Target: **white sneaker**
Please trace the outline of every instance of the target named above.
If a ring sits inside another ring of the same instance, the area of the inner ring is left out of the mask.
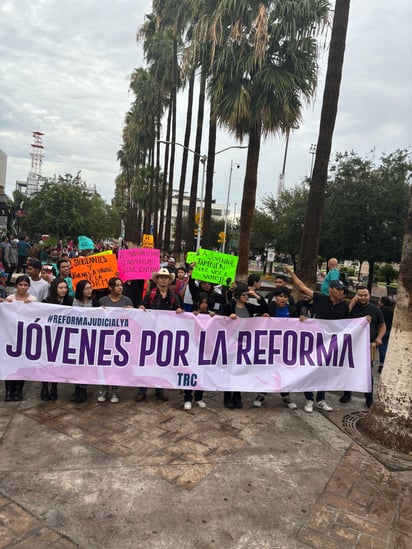
[[[314,404],[312,400],[307,400],[305,405],[304,407],[304,411],[308,413],[312,413],[313,411],[313,406]]]
[[[264,399],[264,397],[260,395],[258,395],[253,402],[253,407],[262,407]]]
[[[294,410],[297,409],[297,404],[292,401],[291,401],[290,397],[286,397],[282,399],[284,405],[288,407],[290,410]]]
[[[117,392],[115,391],[114,390],[111,394],[110,401],[112,403],[118,403],[119,401],[119,397]]]
[[[318,408],[324,411],[333,411],[333,408],[327,404],[325,400],[321,400],[316,403],[317,408]]]
[[[207,407],[206,403],[202,400],[198,400],[200,401],[196,401],[196,402],[200,409],[201,408],[205,408]]]
[[[97,401],[100,402],[105,402],[108,397],[108,393],[107,389],[102,389],[98,392],[97,397]]]
[[[185,401],[184,406],[184,410],[190,410],[192,409],[192,405],[191,401]]]

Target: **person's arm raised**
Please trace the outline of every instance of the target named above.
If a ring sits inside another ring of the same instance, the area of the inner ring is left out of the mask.
[[[294,284],[303,292],[311,298],[313,298],[314,291],[305,285],[303,281],[295,274],[289,265],[285,264],[286,265],[282,265],[283,270],[290,275]]]

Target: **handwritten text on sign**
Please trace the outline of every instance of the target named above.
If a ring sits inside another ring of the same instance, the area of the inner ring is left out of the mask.
[[[222,285],[229,286],[235,279],[238,257],[231,255],[203,249],[199,249],[197,253],[196,264],[193,270],[192,276],[196,279]]]
[[[93,255],[84,257],[72,258],[70,260],[71,269],[70,270],[71,277],[73,281],[73,288],[75,289],[78,281],[82,279],[87,279],[92,285],[94,289],[102,289],[107,288],[109,279],[117,275],[117,260],[115,254],[110,254],[106,255]]]
[[[120,278],[124,281],[138,279],[150,279],[153,273],[158,271],[160,267],[160,249],[140,248],[132,248],[130,249],[121,249],[118,253],[118,266]]]

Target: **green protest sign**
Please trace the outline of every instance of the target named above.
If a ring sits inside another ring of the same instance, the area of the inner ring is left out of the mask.
[[[187,252],[186,258],[186,262],[187,264],[196,263],[197,259],[197,253],[195,252]]]
[[[234,281],[239,257],[214,251],[207,250],[200,248],[197,253],[196,264],[192,273],[192,277],[196,279],[222,285],[228,286]]]

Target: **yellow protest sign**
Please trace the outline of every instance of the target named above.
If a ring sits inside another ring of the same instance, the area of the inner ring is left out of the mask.
[[[142,239],[142,247],[145,248],[154,248],[154,238],[152,234],[143,234]]]

